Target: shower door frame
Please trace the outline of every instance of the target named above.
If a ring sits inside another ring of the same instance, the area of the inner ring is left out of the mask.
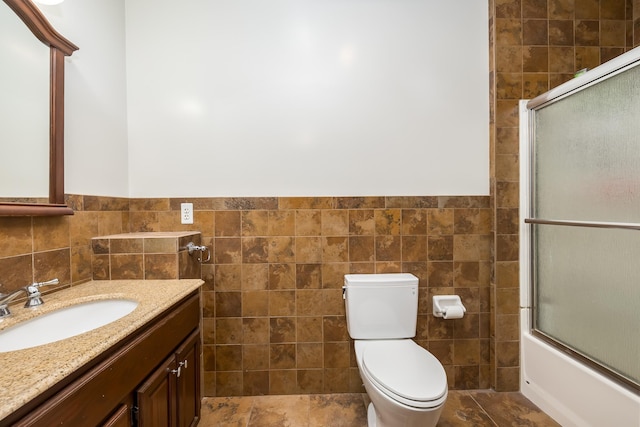
[[[596,363],[534,328],[535,300],[533,257],[534,251],[532,231],[536,223],[546,223],[532,219],[533,171],[533,127],[529,125],[535,110],[597,83],[604,77],[615,75],[640,64],[640,49],[634,49],[600,66],[588,73],[574,79],[532,100],[520,101],[520,288],[521,392],[564,425],[597,425],[602,422],[616,422],[612,417],[612,412],[620,425],[625,425],[631,420],[640,426],[640,395],[638,385],[604,370]],[[639,229],[638,224],[599,223],[576,221],[565,225]],[[602,412],[607,414],[605,419]]]

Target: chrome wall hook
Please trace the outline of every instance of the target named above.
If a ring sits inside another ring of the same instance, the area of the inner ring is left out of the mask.
[[[189,242],[185,247],[180,249],[186,249],[191,256],[194,252],[199,252],[203,255],[206,251],[207,256],[205,260],[201,259],[205,256],[202,255],[197,258],[199,262],[203,263],[206,262],[210,261],[211,257],[211,252],[207,246],[203,245],[196,245],[192,242]]]

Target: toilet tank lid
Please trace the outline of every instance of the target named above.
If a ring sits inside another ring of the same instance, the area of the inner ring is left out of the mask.
[[[348,274],[344,276],[344,282],[345,286],[357,286],[377,284],[392,285],[413,285],[418,284],[419,280],[417,277],[409,273],[386,273],[384,274]]]

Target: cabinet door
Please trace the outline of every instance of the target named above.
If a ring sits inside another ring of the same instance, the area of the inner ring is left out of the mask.
[[[176,350],[176,361],[181,370],[177,378],[177,390],[176,394],[178,411],[178,427],[188,427],[195,426],[198,422],[200,415],[200,407],[201,403],[200,390],[200,339],[199,330],[197,330]]]
[[[175,424],[176,411],[175,400],[175,373],[176,369],[175,356],[171,355],[140,387],[137,391],[138,421],[138,427],[173,427]]]

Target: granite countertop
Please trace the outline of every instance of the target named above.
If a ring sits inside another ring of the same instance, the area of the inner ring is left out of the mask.
[[[92,281],[47,295],[43,295],[44,304],[34,309],[24,309],[21,304],[11,306],[12,315],[0,321],[0,331],[23,321],[54,310],[79,303],[112,298],[136,300],[139,304],[131,313],[111,323],[88,332],[64,340],[27,349],[0,353],[0,383],[3,391],[0,395],[0,420],[16,410],[130,334],[201,286],[203,281],[199,279],[183,279],[179,280],[130,280]]]

